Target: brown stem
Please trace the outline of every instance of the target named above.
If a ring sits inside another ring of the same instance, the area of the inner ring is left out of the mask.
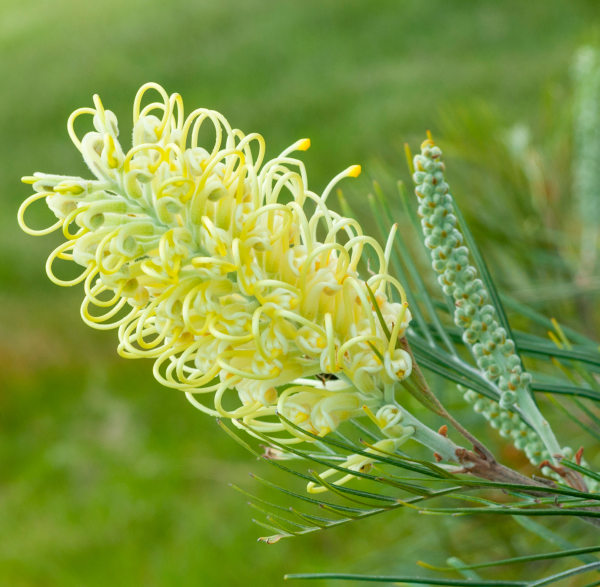
[[[471,474],[479,478],[502,483],[519,484],[533,487],[538,486],[548,485],[525,476],[499,463],[494,459],[490,460],[474,451],[470,451],[460,447],[456,452],[457,457],[460,463],[465,467],[462,472]],[[541,492],[535,495],[547,495]],[[548,484],[553,485],[549,480]]]
[[[531,487],[531,490],[527,489],[522,491],[537,497],[548,497],[548,492],[535,491],[535,487],[552,487],[556,484],[549,480],[531,479],[499,463],[494,459],[490,462],[485,456],[463,448],[458,448],[455,452],[460,463],[464,465],[464,469],[460,472],[471,474],[479,478],[491,481],[503,483],[525,485]],[[592,517],[582,517],[581,519],[590,524],[600,527],[600,518]],[[600,507],[584,507],[582,509],[592,512],[599,512]]]

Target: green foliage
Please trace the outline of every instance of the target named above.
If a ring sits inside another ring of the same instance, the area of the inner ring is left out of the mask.
[[[311,136],[314,147],[305,157],[317,185],[350,162],[371,159],[366,169],[386,184],[380,165],[393,165],[392,178],[397,178],[403,140],[416,140],[427,127],[440,134],[434,111],[450,101],[467,101],[474,95],[497,104],[505,121],[534,120],[539,105],[532,98],[547,78],[566,70],[581,29],[596,18],[594,3],[553,0],[542,4],[504,3],[382,2],[377,7],[365,2],[170,2],[151,1],[84,3],[66,0],[49,3],[7,0],[0,5],[0,44],[2,51],[0,176],[6,183],[0,209],[0,357],[0,420],[5,439],[1,450],[3,499],[0,515],[0,582],[12,585],[103,585],[107,583],[161,585],[277,584],[284,571],[342,568],[349,572],[414,574],[413,561],[421,558],[442,565],[441,551],[474,562],[485,551],[488,558],[515,557],[530,547],[542,552],[572,546],[540,544],[545,539],[525,531],[512,518],[499,516],[485,533],[479,516],[471,518],[418,514],[405,509],[267,548],[257,543],[244,501],[224,487],[231,480],[267,501],[272,493],[245,482],[247,472],[258,469],[267,482],[287,488],[288,474],[253,463],[208,420],[201,417],[178,396],[160,388],[150,377],[148,365],[115,361],[112,336],[87,332],[79,322],[74,296],[45,282],[40,262],[53,243],[28,239],[18,232],[13,216],[25,192],[17,178],[31,171],[33,161],[47,171],[62,169],[79,172],[62,123],[75,105],[87,103],[95,91],[107,96],[107,105],[125,118],[136,87],[152,78],[196,102],[222,110],[242,128],[262,130],[277,152],[291,137]],[[460,203],[501,288],[518,299],[504,302],[508,309],[558,293],[568,297],[583,290],[569,281],[569,268],[554,265],[553,247],[535,255],[545,268],[540,274],[530,259],[529,234],[543,231],[548,215],[516,213],[505,222],[495,213],[527,198],[527,184],[512,197],[501,190],[471,190],[469,181],[491,172],[484,164],[477,175],[452,175]],[[523,355],[555,357],[570,368],[574,361],[596,369],[596,348],[565,330],[576,348],[560,349],[546,340],[544,318],[538,317],[538,338],[514,333]],[[424,346],[434,340],[441,354],[430,366],[449,364],[445,357],[463,353],[446,321],[427,305],[441,301],[425,298],[419,324]],[[575,375],[576,381],[540,385],[537,391],[546,405],[547,390],[585,397],[584,409],[567,404],[587,425],[593,422],[587,412],[598,391]],[[517,581],[535,569],[547,575],[564,570],[555,560],[525,562],[506,571]],[[565,540],[578,540],[586,527],[558,517],[545,523]],[[464,423],[477,429],[477,419],[435,378],[434,385]],[[470,370],[459,366],[440,375],[488,389]],[[561,319],[576,327],[583,319],[575,303],[557,305]],[[430,281],[415,251],[414,264],[403,269],[415,280]],[[366,180],[351,203],[364,216]],[[551,231],[556,246],[576,241]],[[508,462],[525,466],[515,453],[502,454]],[[390,199],[395,217],[401,216],[395,196]],[[526,309],[518,325],[534,320]],[[584,431],[570,433],[576,446]],[[436,25],[435,35],[428,34],[428,22]],[[567,159],[554,158],[551,170]],[[316,518],[327,517],[318,505]]]

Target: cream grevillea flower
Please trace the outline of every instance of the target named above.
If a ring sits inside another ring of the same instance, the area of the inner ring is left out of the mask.
[[[397,344],[411,319],[402,287],[387,271],[389,251],[363,233],[358,223],[327,208],[326,199],[339,179],[357,176],[361,168],[354,165],[336,176],[320,196],[308,190],[304,165],[291,154],[309,148],[308,139],[298,141],[275,158],[265,162],[264,137],[235,130],[219,112],[198,108],[185,117],[181,97],[155,84],[144,85],[133,102],[133,147],[126,151],[119,142],[116,116],[94,96],[94,108],[80,108],[69,117],[68,131],[95,179],[37,173],[23,180],[35,189],[19,210],[19,221],[24,231],[37,236],[61,229],[66,240],[51,253],[45,268],[52,282],[65,286],[83,283],[85,295],[80,311],[84,322],[97,329],[118,329],[118,353],[127,358],[152,357],[155,377],[164,385],[184,391],[195,406],[214,416],[232,417],[269,434],[290,429],[293,441],[302,439],[298,431],[276,418],[278,412],[304,429],[323,436],[346,419],[362,414],[364,405],[376,411],[384,405],[384,390],[411,373],[411,359]],[[47,229],[37,230],[27,227],[23,216],[29,205],[43,198],[58,220]],[[358,274],[365,247],[373,247],[379,268],[365,280]],[[55,274],[56,260],[70,261],[84,268],[76,278],[65,280]],[[91,115],[94,128],[79,139],[73,125],[81,115]],[[159,100],[143,105],[148,91],[155,91]]]

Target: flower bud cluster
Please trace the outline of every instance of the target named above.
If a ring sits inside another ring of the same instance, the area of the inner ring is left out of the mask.
[[[480,394],[459,385],[458,387],[466,401],[473,406],[474,411],[484,416],[493,429],[497,429],[502,437],[512,439],[515,447],[524,452],[533,465],[538,466],[545,460],[549,460],[548,453],[536,432],[521,419],[518,414],[500,409],[497,402]],[[570,447],[566,446],[561,448],[561,456],[567,459],[572,459],[575,451]],[[586,484],[590,492],[598,492],[599,484],[594,480],[586,477]],[[559,476],[545,465],[541,470],[544,475],[560,480]],[[588,463],[580,456],[580,461],[583,466],[588,467]]]
[[[532,464],[538,466],[549,456],[536,432],[522,420],[517,413],[502,409],[497,402],[483,395],[467,389],[462,386],[458,386],[466,401],[473,406],[473,410],[486,418],[492,428],[497,429],[502,437],[511,439],[516,448],[525,452],[526,456]],[[571,449],[565,448],[562,455],[573,454]]]
[[[454,300],[455,305],[454,322],[463,332],[463,340],[470,348],[478,366],[488,379],[494,383],[500,392],[499,403],[467,390],[464,397],[504,436],[510,436],[518,448],[524,450],[532,463],[537,464],[550,457],[537,433],[527,426],[516,413],[511,412],[519,393],[529,393],[530,375],[523,370],[520,358],[515,351],[515,345],[499,322],[495,308],[489,302],[489,295],[475,268],[470,262],[468,249],[463,243],[463,234],[458,230],[452,197],[445,179],[441,150],[429,139],[423,143],[420,154],[414,157],[415,172],[413,177],[416,184],[415,192],[419,200],[419,212],[426,245],[431,251],[432,265],[438,276],[438,280],[445,294]]]
[[[65,239],[49,257],[46,272],[55,283],[65,286],[83,282],[85,293],[80,315],[93,328],[118,329],[119,353],[127,358],[152,357],[156,379],[165,385],[184,391],[195,406],[212,415],[240,419],[264,432],[297,431],[279,421],[277,411],[311,433],[325,435],[346,419],[363,414],[363,405],[378,409],[383,403],[383,388],[411,374],[411,357],[397,345],[411,319],[402,286],[387,272],[388,259],[379,243],[363,234],[359,223],[327,209],[326,198],[339,179],[357,176],[361,168],[354,165],[335,177],[320,196],[308,190],[305,167],[292,153],[310,147],[304,138],[265,163],[265,140],[256,133],[247,135],[236,129],[218,112],[199,108],[185,117],[181,97],[155,84],[145,84],[134,101],[133,146],[128,150],[121,147],[116,116],[94,96],[94,108],[80,108],[69,118],[69,132],[95,179],[37,173],[23,180],[33,185],[34,194],[26,200],[19,211],[20,226],[30,234],[45,234],[61,228]],[[43,198],[58,220],[45,230],[29,229],[23,215],[30,204]],[[366,280],[359,275],[358,266],[368,245],[379,259],[379,268]],[[71,262],[83,268],[78,276],[68,280],[55,276],[56,261]],[[91,115],[94,127],[79,140],[73,124],[82,115]],[[142,105],[149,89],[157,92],[159,100]],[[335,376],[322,383],[320,374]]]

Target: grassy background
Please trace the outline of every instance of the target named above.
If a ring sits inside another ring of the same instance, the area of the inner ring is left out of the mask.
[[[0,0],[0,176],[3,188],[0,217],[0,585],[229,585],[280,584],[285,571],[333,570],[387,572],[409,569],[416,558],[433,559],[458,547],[446,520],[425,521],[408,512],[268,547],[254,541],[262,531],[253,525],[243,497],[227,487],[230,481],[250,488],[249,471],[270,475],[219,431],[214,422],[191,409],[177,392],[160,388],[151,377],[149,362],[126,362],[115,356],[115,334],[92,331],[78,321],[80,291],[59,289],[48,282],[42,269],[54,237],[34,239],[18,232],[15,217],[18,204],[29,193],[18,178],[36,171],[81,174],[86,172],[64,129],[69,112],[90,102],[94,92],[123,120],[122,135],[127,137],[132,99],[138,86],[150,79],[182,94],[188,108],[204,105],[222,111],[239,129],[263,132],[272,156],[299,137],[310,136],[314,146],[304,155],[313,189],[320,190],[334,173],[352,163],[362,163],[366,173],[353,186],[356,207],[376,169],[383,166],[404,171],[402,142],[419,143],[426,127],[438,132],[438,108],[475,99],[492,102],[507,121],[527,121],[536,117],[541,89],[549,82],[566,83],[571,56],[597,19],[596,3],[571,0],[521,2],[305,0],[301,2],[177,0],[81,1]],[[518,551],[518,538],[509,539],[507,548]],[[497,533],[512,532],[508,524],[498,524]]]

